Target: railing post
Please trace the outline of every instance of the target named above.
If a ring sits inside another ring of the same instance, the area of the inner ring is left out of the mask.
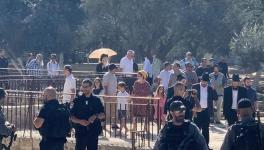
[[[132,150],[136,150],[136,131],[132,131],[131,134],[131,140],[132,142],[131,141],[132,146]]]

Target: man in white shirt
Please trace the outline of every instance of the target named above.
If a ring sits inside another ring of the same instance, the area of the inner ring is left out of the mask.
[[[76,94],[76,80],[73,75],[72,72],[72,66],[70,65],[65,65],[64,68],[64,74],[66,78],[65,80],[63,92],[63,101],[61,101],[65,104],[68,104],[72,102]]]
[[[57,56],[56,58],[56,54],[51,54],[51,56],[50,60],[47,64],[47,68],[48,74],[51,78],[58,76],[59,74],[60,67],[58,62],[56,60]]]
[[[209,79],[209,74],[205,73],[207,74],[203,74],[200,83],[194,84],[191,88],[197,90],[197,96],[199,100],[202,110],[202,111],[197,113],[194,117],[194,121],[197,126],[202,130],[202,133],[205,139],[207,144],[209,144],[209,127],[210,121],[213,116],[213,101],[216,100],[217,100],[217,95],[214,91],[212,87],[208,85]]]
[[[165,62],[164,65],[165,68],[160,72],[159,76],[161,79],[161,83],[164,87],[166,91],[168,88],[170,77],[172,73],[171,71],[172,67],[172,66],[169,62]]]
[[[128,50],[127,53],[127,55],[121,59],[120,64],[120,68],[122,72],[127,74],[128,73],[133,73],[133,66],[134,60],[133,62],[133,57],[135,53],[133,50]]]
[[[238,122],[237,111],[237,105],[239,100],[243,98],[248,98],[246,88],[239,86],[240,79],[239,74],[233,74],[232,79],[232,85],[225,88],[224,90],[223,107],[223,113],[226,120],[227,118],[227,121],[229,126],[233,125],[237,120]]]
[[[119,71],[123,72],[124,77],[123,80],[127,85],[129,90],[128,92],[131,92],[133,88],[132,87],[136,79],[136,77],[137,76],[133,75],[134,69],[134,58],[135,52],[132,50],[128,50],[127,53],[127,55],[121,59],[120,64],[120,68],[121,70]]]
[[[152,66],[153,60],[150,55],[149,57],[147,53],[147,57],[146,55],[143,66],[144,69],[142,69],[148,73],[148,77],[147,80],[150,84],[151,85],[152,85],[153,79],[153,70]]]

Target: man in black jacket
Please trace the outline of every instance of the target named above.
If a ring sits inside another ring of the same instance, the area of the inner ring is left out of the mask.
[[[228,124],[229,126],[233,125],[237,120],[238,122],[237,112],[237,108],[238,100],[242,99],[243,98],[247,98],[247,92],[245,88],[241,86],[239,86],[240,79],[239,74],[233,74],[232,79],[232,85],[225,88],[224,90],[223,107],[223,113],[226,120],[227,118]]]
[[[208,148],[203,137],[200,132],[196,125],[191,122],[187,121],[184,120],[185,116],[185,111],[186,109],[184,105],[181,101],[174,101],[169,105],[170,111],[171,116],[172,115],[173,119],[167,122],[166,124],[161,130],[154,147],[154,150],[204,150],[208,150]]]
[[[64,144],[67,142],[66,137],[69,132],[70,126],[70,121],[69,123],[70,116],[69,112],[60,105],[58,100],[56,98],[56,90],[52,87],[48,87],[43,91],[44,104],[41,108],[39,113],[36,117],[33,122],[34,126],[39,130],[42,137],[41,141],[39,145],[40,146],[40,150],[64,150]],[[62,111],[57,111],[60,110]]]
[[[205,138],[207,145],[209,142],[209,127],[210,119],[212,118],[213,114],[213,100],[217,100],[217,96],[211,86],[208,85],[209,79],[209,74],[207,73],[205,74],[203,74],[201,79],[200,83],[194,84],[192,87],[192,89],[196,89],[197,91],[197,96],[200,103],[200,105],[202,109],[202,111],[197,113],[196,116],[194,113],[194,121],[197,126],[202,130],[202,133]]]

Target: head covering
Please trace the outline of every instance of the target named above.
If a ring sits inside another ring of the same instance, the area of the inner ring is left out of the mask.
[[[117,67],[115,64],[110,64],[108,67],[111,72],[113,70],[118,68]]]
[[[145,80],[148,76],[147,72],[143,70],[141,70],[137,72],[142,75]]]
[[[201,80],[205,81],[209,81],[210,78],[208,73],[204,73],[202,76],[202,79]]]
[[[184,104],[180,101],[174,101],[170,104],[169,109],[170,107],[170,111],[179,111],[183,109],[185,109],[185,108]]]
[[[240,99],[238,103],[238,109],[245,108],[251,108],[252,106],[252,104],[250,100],[246,98],[242,98],[244,99]]]
[[[241,78],[240,79],[239,74],[233,74],[232,77],[232,81],[239,82]]]
[[[0,99],[4,98],[6,95],[6,93],[4,89],[2,88],[0,88]]]

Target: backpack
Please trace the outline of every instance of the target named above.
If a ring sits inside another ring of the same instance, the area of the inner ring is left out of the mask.
[[[64,138],[70,133],[71,129],[70,117],[70,113],[68,109],[63,105],[59,104],[54,108],[50,112],[47,118],[47,120],[45,120],[43,127],[39,130],[41,135],[46,137],[57,138]]]
[[[261,144],[261,140],[259,127],[259,123],[256,121],[250,121],[252,122],[243,123],[239,122],[235,124],[232,128],[234,130],[234,134],[232,146],[232,150],[260,150]]]

